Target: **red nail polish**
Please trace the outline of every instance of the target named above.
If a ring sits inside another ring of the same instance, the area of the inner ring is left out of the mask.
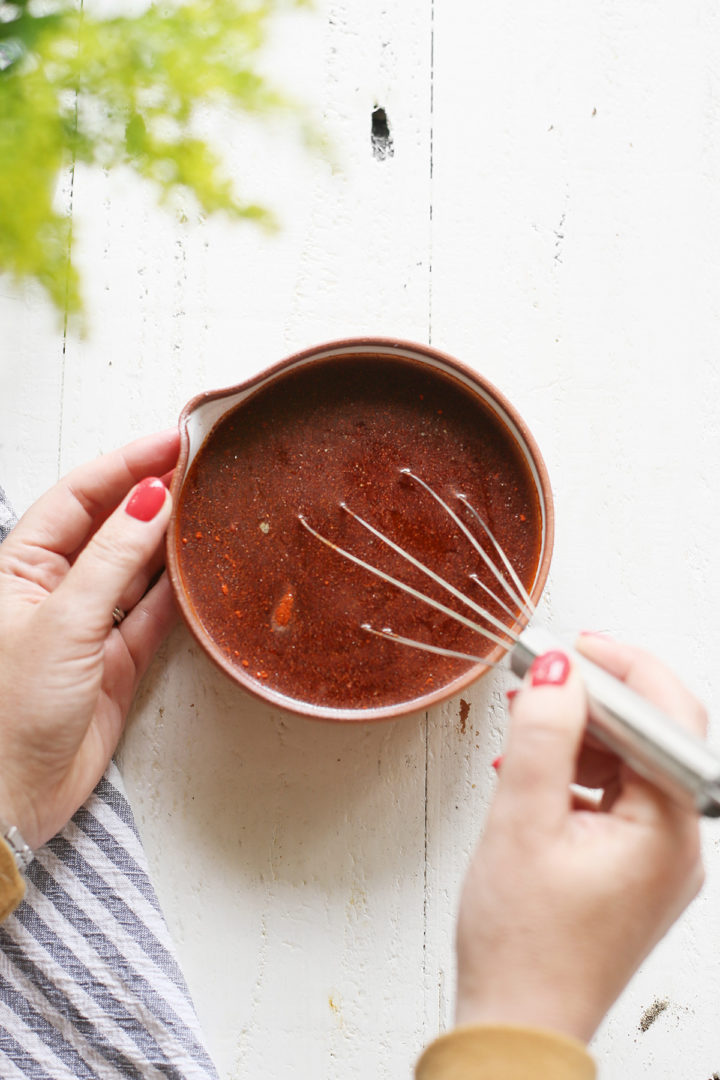
[[[519,691],[519,688],[513,688],[505,691],[506,697],[509,703],[515,698]]]
[[[499,771],[503,761],[503,755],[499,755],[492,763],[492,766],[495,771]]]
[[[127,514],[136,519],[147,522],[153,519],[160,510],[164,504],[167,492],[162,480],[154,477],[147,477],[139,483],[127,503],[125,509]]]
[[[570,669],[570,663],[568,658],[562,651],[552,650],[536,658],[530,669],[531,685],[535,687],[548,685],[561,686],[566,682]]]

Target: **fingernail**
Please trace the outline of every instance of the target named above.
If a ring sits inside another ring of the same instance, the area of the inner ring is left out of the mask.
[[[552,650],[536,658],[530,669],[531,686],[536,687],[547,685],[561,686],[566,682],[570,669],[570,663],[568,658],[562,651]]]
[[[127,514],[136,519],[147,522],[153,519],[160,510],[164,504],[167,491],[161,479],[154,477],[147,477],[139,483],[126,505],[125,509]]]
[[[513,688],[505,691],[506,697],[509,703],[515,698],[519,691],[519,688]]]
[[[582,630],[578,632],[580,636],[589,636],[602,637],[606,636],[604,631],[592,630]]]
[[[500,768],[502,764],[503,760],[503,755],[497,756],[497,758],[493,760],[492,765],[493,769],[497,772]]]

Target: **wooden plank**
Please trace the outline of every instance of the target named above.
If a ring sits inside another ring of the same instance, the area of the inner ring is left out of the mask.
[[[720,464],[717,417],[718,154],[717,57],[720,44],[717,14],[701,1],[683,6],[609,3],[578,6],[557,0],[541,8],[492,2],[476,6],[454,0],[434,6],[432,339],[488,375],[517,404],[538,439],[550,469],[557,502],[557,544],[548,595],[548,614],[558,631],[571,637],[576,628],[607,629],[658,651],[714,709],[720,701],[714,658],[720,643],[715,601],[720,589],[720,568],[711,555],[720,515],[716,478]],[[712,1016],[720,978],[712,941],[717,901],[715,830],[709,827],[710,888],[644,968],[595,1042],[604,1078],[710,1076],[718,1070],[720,1043]],[[499,708],[484,739],[463,754],[443,741],[443,776],[427,814],[436,824],[436,888],[459,881],[477,825],[477,812],[460,815],[449,845],[445,788],[472,775],[488,785],[486,743],[505,727]],[[438,955],[451,964],[450,897],[438,914]],[[670,1002],[651,1028],[640,1031],[640,1018],[655,999]]]
[[[33,287],[15,288],[5,279],[0,298],[0,480],[17,513],[21,513],[41,494],[57,480],[61,431],[60,405],[64,364],[64,345],[61,320],[50,309],[39,290]]]
[[[136,706],[121,759],[168,921],[222,1077],[258,1075],[391,1076],[406,1074],[421,1043],[423,1010],[425,719],[369,728],[341,728],[304,722],[263,708],[228,685],[179,629],[154,667]],[[162,216],[130,177],[77,171],[75,194],[75,248],[86,275],[92,328],[86,339],[68,342],[64,400],[63,463],[65,467],[138,433],[172,423],[186,399],[204,389],[235,383],[301,346],[354,334],[385,333],[426,340],[428,324],[430,6],[405,3],[391,8],[375,0],[362,6],[333,1],[280,27],[267,63],[287,87],[310,100],[310,114],[332,141],[332,161],[306,153],[286,128],[245,124],[225,114],[203,117],[203,129],[220,137],[245,195],[259,197],[276,210],[283,227],[274,237],[221,221],[200,222],[188,203],[184,225]],[[381,160],[372,153],[371,114],[378,104],[386,110],[395,151]]]

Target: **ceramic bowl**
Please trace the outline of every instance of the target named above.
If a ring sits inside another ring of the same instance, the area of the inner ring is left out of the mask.
[[[540,508],[540,546],[536,574],[529,594],[537,603],[547,578],[553,545],[554,517],[551,489],[547,471],[535,440],[512,404],[484,378],[453,358],[427,346],[387,338],[359,338],[327,343],[296,354],[238,385],[197,395],[185,406],[180,417],[181,450],[171,489],[175,507],[167,536],[167,566],[179,610],[189,630],[210,659],[239,686],[269,704],[313,718],[346,722],[388,719],[427,708],[461,692],[488,670],[488,665],[500,659],[505,650],[497,646],[480,663],[474,664],[444,686],[432,686],[410,700],[355,707],[338,707],[317,702],[311,704],[274,688],[238,663],[204,627],[183,580],[182,547],[177,510],[191,466],[216,426],[228,413],[255,394],[307,366],[344,358],[400,359],[419,366],[426,372],[436,372],[457,382],[498,419],[515,444],[530,473]],[[520,630],[527,620],[520,618],[515,627]]]

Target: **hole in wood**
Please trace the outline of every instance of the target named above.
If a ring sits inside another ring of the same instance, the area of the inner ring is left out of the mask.
[[[384,108],[377,106],[373,109],[371,121],[371,143],[373,155],[376,160],[384,160],[394,155],[394,147],[387,115]]]

